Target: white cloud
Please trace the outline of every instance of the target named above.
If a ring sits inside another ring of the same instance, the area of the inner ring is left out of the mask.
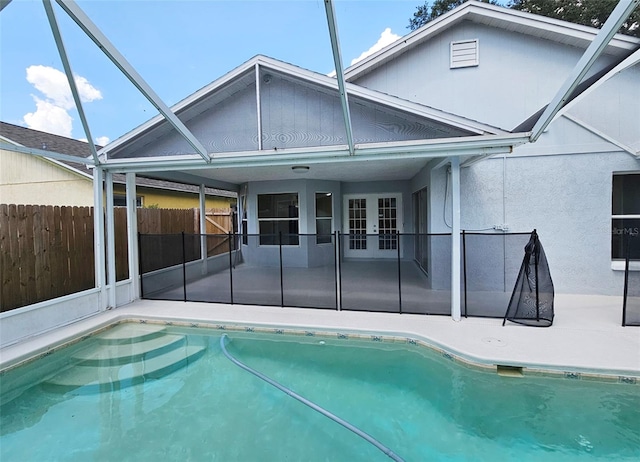
[[[383,48],[401,38],[400,36],[393,33],[390,28],[386,28],[381,34],[377,42],[373,46],[356,58],[351,61],[351,65],[352,65],[358,62],[375,53]]]
[[[72,129],[72,118],[65,109],[58,106],[49,101],[44,101],[33,95],[36,106],[36,112],[24,114],[24,120],[28,127],[34,129],[67,137],[71,137]]]
[[[109,137],[106,136],[96,137],[96,143],[101,146],[106,146],[109,142],[110,141]]]
[[[350,64],[353,65],[380,50],[390,44],[401,38],[400,36],[393,33],[390,28],[386,28],[381,34],[377,42],[371,47],[356,58],[353,59]],[[336,71],[334,70],[328,74],[326,74],[330,77],[336,77]]]
[[[26,70],[26,77],[28,82],[44,95],[45,100],[33,95],[36,106],[36,112],[25,114],[24,121],[30,128],[44,131],[71,138],[73,120],[68,111],[72,110],[75,106],[70,88],[65,74],[55,68],[39,65],[31,65]],[[101,92],[90,84],[86,78],[79,76],[75,76],[75,81],[81,101],[87,103],[102,99]]]

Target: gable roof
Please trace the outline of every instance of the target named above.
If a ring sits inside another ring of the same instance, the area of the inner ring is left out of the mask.
[[[338,86],[335,78],[309,70],[262,55],[257,55],[228,73],[180,101],[170,109],[185,122],[230,97],[241,89],[255,83],[257,67],[262,72],[267,71],[296,81],[313,89],[337,96]],[[423,105],[349,83],[346,89],[352,103],[357,99],[387,110],[389,113],[398,112],[423,119],[442,126],[447,126],[454,130],[464,131],[472,135],[482,135],[486,134],[503,135],[508,133],[496,127]],[[155,131],[161,133],[170,131],[171,127],[162,115],[158,115],[99,150],[99,155],[110,154],[119,151]]]
[[[586,49],[596,36],[600,29],[529,13],[481,2],[474,0],[470,0],[403,37],[374,54],[351,66],[345,70],[345,77],[348,81],[352,81],[360,77],[428,40],[440,33],[464,21],[471,21],[489,26],[557,42],[572,46]],[[640,46],[640,39],[622,34],[616,34],[603,52],[617,56],[626,56]]]

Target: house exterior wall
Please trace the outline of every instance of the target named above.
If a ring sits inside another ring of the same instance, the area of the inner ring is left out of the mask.
[[[0,203],[30,205],[75,206],[93,206],[93,188],[91,179],[61,167],[55,163],[46,159],[6,150],[0,150]]]
[[[450,28],[353,82],[360,85],[509,130],[515,127],[549,102],[580,58],[585,50],[529,36],[474,23],[470,21],[464,21],[458,25]],[[450,69],[450,43],[453,41],[479,39],[479,66]],[[611,58],[606,56],[599,58],[598,68],[610,62]]]
[[[299,234],[316,234],[315,221],[315,193],[332,193],[333,211],[332,232],[348,233],[343,221],[343,201],[346,194],[400,193],[402,197],[402,233],[413,233],[410,186],[407,182],[397,181],[375,182],[343,182],[319,180],[295,180],[293,181],[269,181],[249,183],[247,189],[247,208],[248,232],[250,236],[248,245],[243,245],[243,260],[249,263],[264,266],[277,266],[279,261],[279,249],[275,246],[262,246],[258,244],[259,225],[257,213],[257,196],[261,194],[298,193],[299,215]],[[299,246],[283,246],[283,265],[287,267],[312,267],[331,263],[327,260],[332,253],[328,252],[324,244],[316,244],[315,237],[301,236]],[[405,238],[402,253],[404,259],[413,259],[413,241]]]
[[[640,171],[640,161],[583,126],[581,122],[636,149],[640,149],[640,110],[634,98],[640,85],[640,66],[636,65],[611,78],[568,110],[568,114],[579,122],[559,116],[537,142],[517,147],[512,154],[492,158],[461,169],[461,229],[493,233],[496,225],[507,225],[510,232],[528,232],[536,228],[544,246],[557,293],[620,295],[623,287],[622,272],[614,269],[611,258],[611,205],[613,172]],[[511,129],[541,108],[552,98],[584,50],[468,22],[448,30],[360,79],[356,83],[505,128]],[[434,168],[438,161],[432,161],[411,180],[411,191],[427,188],[429,200],[429,233],[451,232],[451,181],[447,166]],[[478,67],[449,69],[449,45],[450,41],[479,38],[480,63]],[[429,262],[433,266],[450,264],[450,256],[434,249]],[[610,62],[611,56],[600,57],[597,68]]]
[[[171,209],[184,209],[199,208],[199,194],[178,191],[162,190],[138,186],[136,189],[136,195],[142,198],[142,207],[153,207]],[[236,199],[231,197],[213,196],[206,196],[206,208],[229,208],[236,203]],[[126,193],[124,185],[114,185],[114,194],[125,195]]]

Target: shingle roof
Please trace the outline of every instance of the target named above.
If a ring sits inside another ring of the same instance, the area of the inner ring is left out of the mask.
[[[94,173],[80,159],[91,156],[91,151],[87,142],[77,140],[0,121],[0,136],[26,147],[34,149],[46,150],[78,157],[80,162],[57,161],[92,177]],[[136,185],[153,188],[176,191],[198,193],[198,186],[153,179],[137,176]],[[205,188],[205,194],[226,197],[236,197],[237,193],[211,188]],[[114,182],[125,184],[125,174],[114,174]],[[103,146],[96,145],[97,150]]]

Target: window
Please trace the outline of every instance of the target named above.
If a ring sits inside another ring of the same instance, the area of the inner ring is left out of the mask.
[[[477,39],[470,40],[451,42],[450,47],[450,69],[477,66],[479,65],[479,43]]]
[[[114,194],[114,206],[117,207],[126,207],[126,195],[116,194]],[[142,206],[142,196],[136,196],[136,207],[141,208]]]
[[[260,240],[260,245],[278,245],[280,241],[279,239],[281,234],[283,245],[299,245],[299,240],[298,233],[299,227],[298,194],[294,193],[283,193],[281,194],[270,194],[258,195],[258,216]]]
[[[332,193],[315,193],[316,219],[316,244],[324,244],[331,243],[332,223]]]
[[[636,239],[640,239],[640,173],[635,173],[631,174],[613,174],[613,181],[612,204],[612,259],[626,259],[627,253],[627,248],[630,238]],[[640,260],[640,245],[635,245],[631,247],[630,259],[634,260]]]

